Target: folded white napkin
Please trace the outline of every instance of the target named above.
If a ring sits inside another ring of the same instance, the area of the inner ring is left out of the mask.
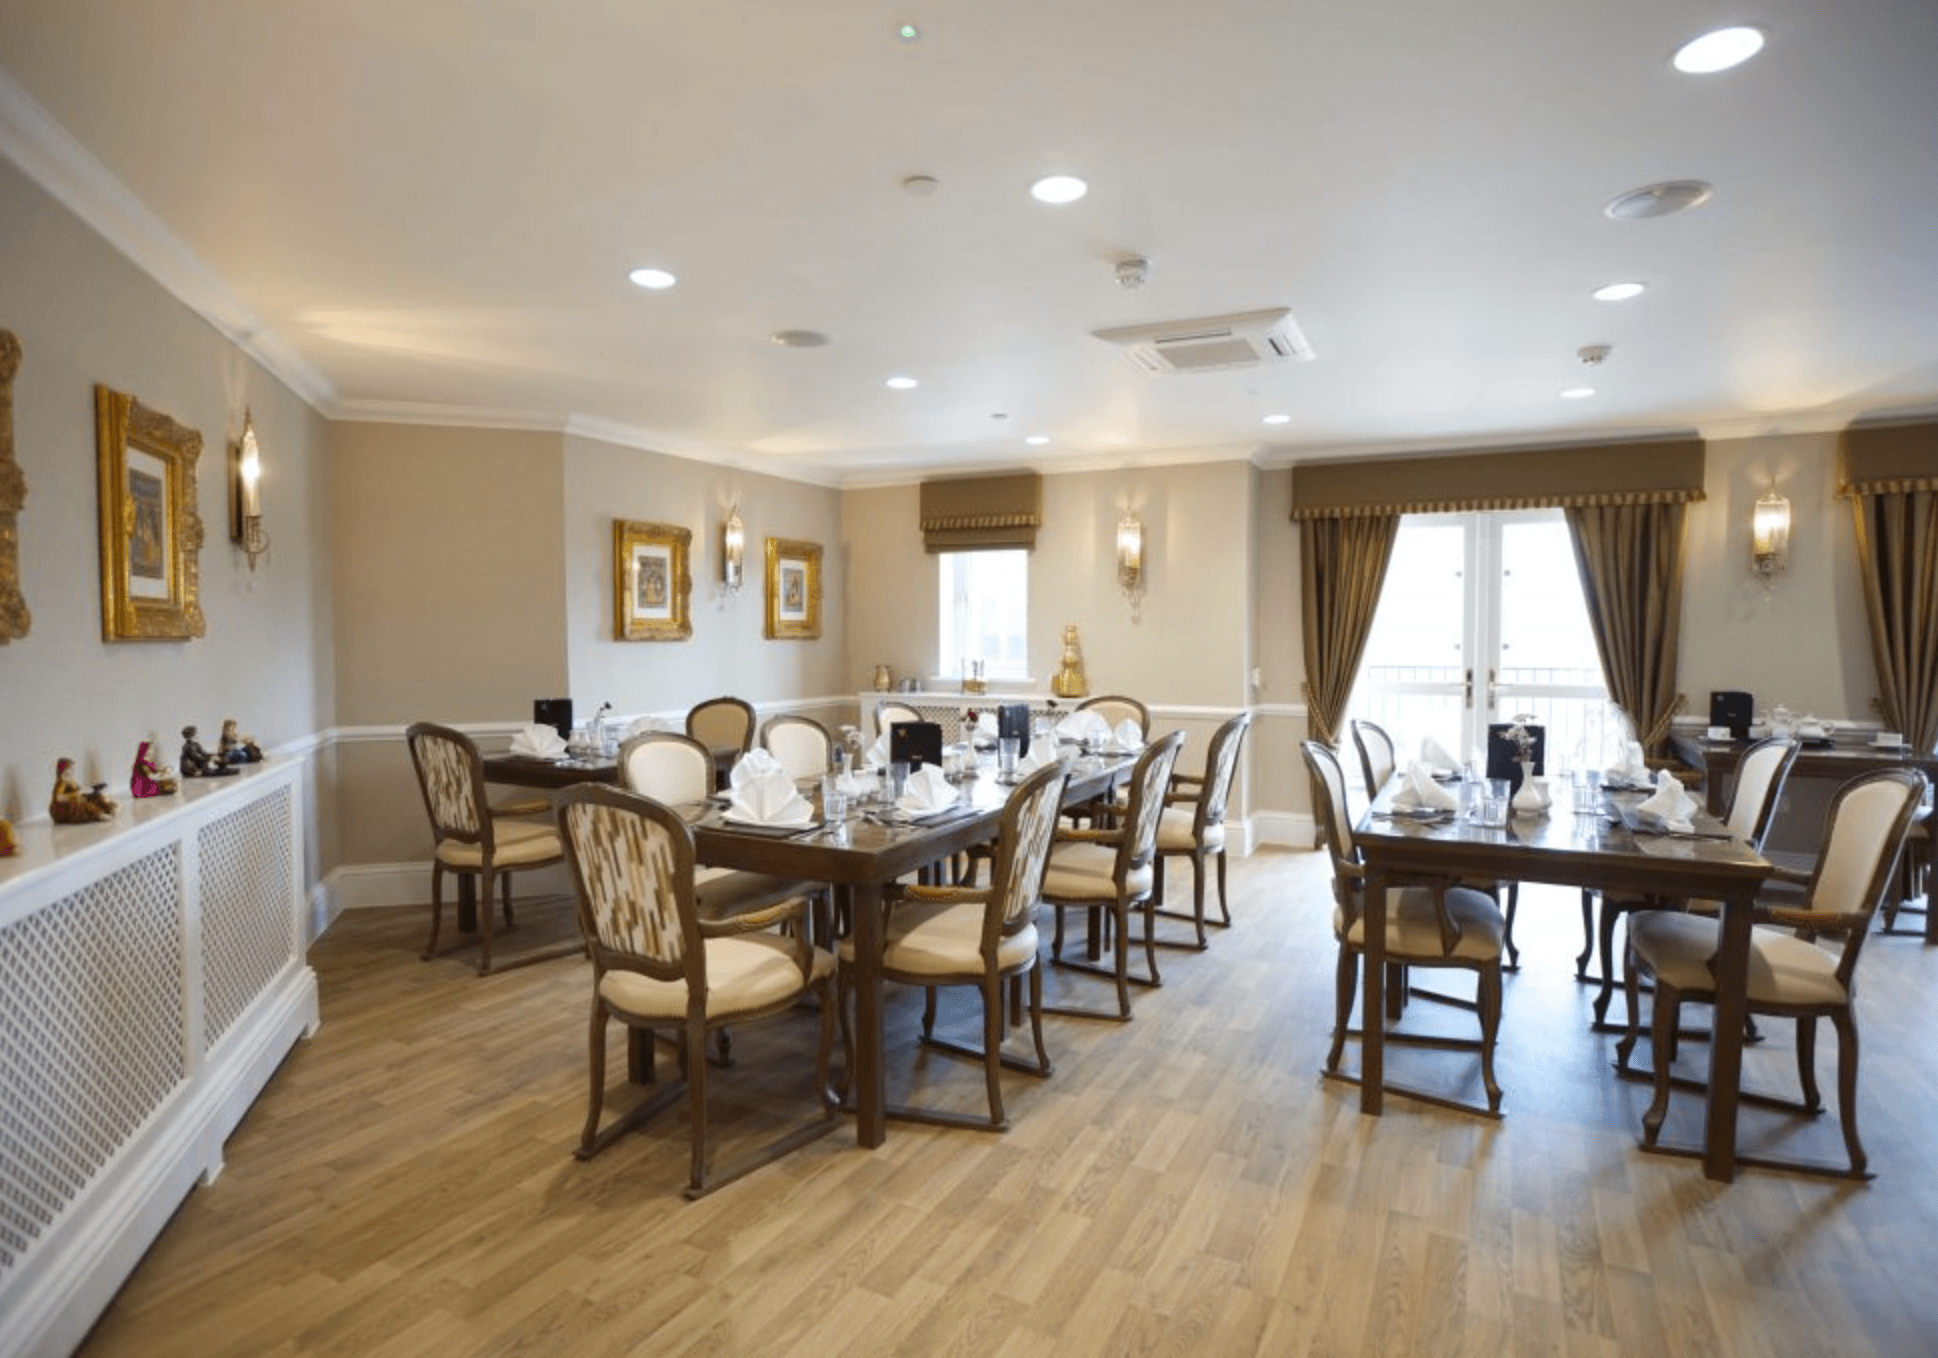
[[[1604,776],[1607,780],[1635,785],[1644,785],[1654,780],[1647,767],[1640,742],[1628,741],[1621,756],[1605,772]]]
[[[1434,771],[1454,771],[1460,767],[1459,763],[1434,740],[1430,735],[1422,739],[1420,754],[1420,761]]]
[[[1671,831],[1687,832],[1693,829],[1693,817],[1697,809],[1697,802],[1682,786],[1671,771],[1664,769],[1657,775],[1654,793],[1637,807],[1638,812],[1655,816]]]
[[[1135,721],[1126,719],[1110,732],[1104,743],[1103,750],[1108,753],[1119,754],[1128,754],[1140,752],[1144,747],[1143,735]]]
[[[1434,810],[1458,810],[1459,802],[1454,794],[1433,779],[1431,766],[1417,761],[1408,765],[1400,787],[1395,792],[1389,804],[1393,810],[1429,809]]]
[[[745,752],[734,763],[729,774],[729,786],[736,790],[750,781],[775,774],[787,777],[785,768],[773,754],[765,749],[755,748]]]
[[[876,796],[880,787],[880,778],[877,773],[870,771],[853,771],[842,775],[838,782],[838,790],[850,798],[866,798]]]
[[[993,742],[999,738],[999,721],[996,712],[986,710],[979,713],[976,720],[973,735],[976,742]]]
[[[521,756],[540,758],[555,758],[565,755],[569,743],[552,727],[543,725],[528,725],[513,735],[510,745],[510,753]]]
[[[957,788],[949,783],[942,770],[934,765],[925,765],[912,771],[905,782],[904,789],[896,804],[899,810],[917,817],[945,810],[956,804],[958,797]]]
[[[865,753],[864,762],[869,768],[883,768],[889,763],[890,743],[890,734],[884,730]]]
[[[743,823],[773,826],[805,826],[812,823],[812,806],[798,792],[792,780],[783,771],[752,775],[733,788],[731,803],[726,813],[726,819]]]
[[[1059,761],[1058,753],[1054,743],[1046,739],[1033,739],[1028,753],[1019,757],[1015,767],[1018,777],[1027,775]]]
[[[1084,710],[1071,713],[1059,721],[1056,728],[1056,735],[1059,740],[1082,744],[1090,738],[1100,742],[1109,735],[1109,726],[1103,717],[1095,711]]]

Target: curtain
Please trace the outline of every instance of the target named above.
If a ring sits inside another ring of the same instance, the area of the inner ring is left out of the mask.
[[[1310,736],[1336,748],[1343,719],[1374,617],[1400,521],[1398,514],[1306,519],[1300,522],[1305,686]]]
[[[1920,490],[1889,493],[1852,493],[1859,561],[1870,624],[1881,711],[1886,728],[1901,731],[1913,748],[1930,753],[1938,743],[1938,491]]]
[[[1584,597],[1610,698],[1628,714],[1647,753],[1660,755],[1674,717],[1684,699],[1676,690],[1684,552],[1685,507],[1683,502],[1567,507],[1566,512]]]

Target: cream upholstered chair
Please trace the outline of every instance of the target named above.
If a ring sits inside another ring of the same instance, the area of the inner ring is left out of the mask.
[[[789,775],[797,781],[822,777],[830,768],[833,743],[828,729],[813,719],[796,715],[781,715],[768,720],[761,733],[761,745],[778,760]]]
[[[561,862],[562,848],[554,827],[540,822],[503,820],[493,815],[485,790],[481,757],[473,740],[453,728],[419,721],[406,728],[406,738],[434,835],[431,933],[421,957],[428,961],[436,952],[441,926],[444,875],[449,872],[477,879],[481,948],[478,973],[491,971],[494,927],[493,887],[499,887],[506,926],[513,925],[511,875],[516,871],[547,866]],[[556,950],[543,953],[543,958],[563,955]],[[537,955],[519,958],[520,962],[540,959]]]
[[[925,719],[913,706],[890,699],[884,699],[877,702],[875,709],[875,733],[877,738],[886,736],[893,724],[904,722],[918,722]]]
[[[1219,907],[1223,927],[1231,924],[1227,894],[1226,813],[1240,753],[1252,717],[1248,711],[1228,719],[1211,735],[1202,776],[1173,772],[1157,834],[1157,874],[1153,914],[1190,919],[1195,926],[1195,944],[1178,943],[1170,946],[1207,947],[1205,903],[1206,859],[1216,858]],[[1193,872],[1193,909],[1189,915],[1165,908],[1166,864],[1170,858],[1190,858]]]
[[[1908,832],[1895,888],[1886,896],[1880,933],[1922,934],[1924,930],[1898,929],[1896,920],[1900,914],[1927,916],[1931,906],[1930,871],[1932,859],[1932,806],[1928,803],[1921,808]],[[1922,898],[1925,903],[1919,906],[1909,906],[1908,901]]]
[[[703,923],[694,893],[694,851],[691,833],[677,811],[637,794],[602,786],[578,785],[562,793],[557,817],[578,898],[579,923],[592,963],[593,998],[589,1044],[590,1099],[577,1157],[588,1159],[686,1093],[692,1156],[687,1196],[698,1197],[833,1129],[835,1105],[829,1074],[835,1012],[836,958],[810,943],[805,898],[794,897],[762,912],[723,923]],[[811,990],[819,993],[821,1012],[815,1083],[821,1115],[715,1173],[707,1122],[705,1042],[708,1033],[788,1013]],[[607,1072],[605,1038],[608,1021],[616,1019],[640,1035],[650,1075],[653,1029],[664,1026],[678,1033],[684,1092],[677,1082],[603,1129],[600,1124]],[[762,930],[787,919],[797,924],[790,938]]]
[[[1143,738],[1149,739],[1149,714],[1145,704],[1138,700],[1124,695],[1099,695],[1079,703],[1077,711],[1095,711],[1114,730],[1126,720],[1135,721]]]
[[[689,710],[685,719],[686,734],[701,743],[711,754],[715,768],[714,786],[724,783],[726,772],[734,760],[751,748],[756,728],[756,713],[751,704],[737,697],[723,696],[698,703]]]
[[[1389,1091],[1422,1101],[1498,1117],[1502,1094],[1492,1069],[1501,1012],[1505,920],[1493,899],[1474,888],[1439,883],[1388,889],[1384,949],[1387,963],[1409,967],[1466,969],[1476,973],[1480,1039],[1476,1041],[1392,1031],[1385,1035],[1387,1043],[1478,1051],[1487,1099],[1485,1110],[1431,1093],[1388,1084]],[[1332,922],[1338,946],[1334,1031],[1325,1067],[1328,1077],[1357,1081],[1338,1072],[1358,984],[1360,956],[1365,946],[1364,895],[1366,872],[1353,839],[1343,771],[1331,748],[1309,739],[1301,745],[1314,788],[1315,810],[1332,858],[1336,904]],[[1384,1022],[1383,1015],[1365,1015],[1364,1023]]]
[[[1801,746],[1789,737],[1773,737],[1749,745],[1740,758],[1725,824],[1731,834],[1760,852],[1776,813],[1783,787]],[[1616,919],[1639,910],[1660,909],[1677,903],[1634,897],[1601,897],[1598,939],[1601,952],[1601,989],[1594,1003],[1595,1023],[1603,1027],[1613,992],[1613,939]],[[1584,935],[1588,932],[1593,900],[1600,894],[1586,889],[1582,893]],[[1583,958],[1593,946],[1592,941],[1584,949]],[[1578,975],[1583,970],[1578,957]]]
[[[1183,731],[1174,731],[1146,746],[1130,773],[1128,804],[1113,809],[1114,828],[1060,829],[1053,846],[1043,885],[1043,901],[1054,909],[1056,920],[1051,957],[1058,965],[1097,973],[1114,979],[1118,998],[1117,1013],[1057,1007],[1050,1012],[1122,1020],[1131,1018],[1129,982],[1153,986],[1161,983],[1155,953],[1154,901],[1157,830],[1171,773],[1184,739]],[[1087,941],[1094,956],[1102,941],[1098,931],[1099,921],[1115,943],[1113,965],[1062,958],[1066,912],[1073,909],[1085,911],[1091,921]],[[1129,973],[1129,922],[1132,909],[1143,905],[1147,975],[1134,978]]]
[[[1889,885],[1910,824],[1928,781],[1915,769],[1893,768],[1862,775],[1838,789],[1827,814],[1827,829],[1814,870],[1807,874],[1778,870],[1779,878],[1804,885],[1803,903],[1792,908],[1758,907],[1762,923],[1752,929],[1747,984],[1748,1013],[1795,1019],[1801,1110],[1815,1114],[1822,1106],[1814,1072],[1816,1019],[1829,1018],[1837,1030],[1839,1055],[1838,1101],[1851,1178],[1864,1178],[1867,1161],[1855,1124],[1858,1045],[1854,1006],[1855,969],[1873,917]],[[1643,1119],[1645,1146],[1655,1147],[1668,1108],[1681,1004],[1715,1001],[1713,965],[1720,941],[1721,921],[1713,917],[1674,911],[1636,911],[1629,916],[1626,990],[1630,1025],[1617,1050],[1624,1073],[1639,1033],[1640,977],[1652,977],[1655,993],[1651,1030],[1654,1097]],[[1826,1173],[1824,1166],[1738,1157],[1743,1162]],[[1818,945],[1816,939],[1842,935],[1835,951]]]
[[[1005,1065],[1042,1078],[1052,1073],[1042,1031],[1042,989],[1038,932],[1033,919],[1065,779],[1061,764],[1053,764],[1028,776],[1009,796],[1000,822],[989,889],[909,885],[889,902],[882,962],[886,979],[927,988],[921,1038],[925,1045],[978,1058],[984,1063],[989,1113],[987,1121],[958,1113],[902,1107],[890,1109],[888,1115],[915,1121],[1001,1130],[1008,1126],[1001,1095],[1000,1069]],[[976,985],[983,999],[983,1045],[977,1049],[934,1036],[938,987]],[[1002,1054],[1005,981],[1015,990],[1026,973],[1029,979],[1028,1009],[1037,1058],[1033,1064]],[[841,943],[843,1029],[847,1033],[847,994],[855,957],[852,938]]]

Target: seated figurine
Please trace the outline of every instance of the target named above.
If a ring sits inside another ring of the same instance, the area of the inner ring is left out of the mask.
[[[0,818],[0,857],[12,857],[17,853],[17,845],[11,823],[4,818]]]
[[[117,804],[104,793],[105,784],[96,784],[90,789],[83,789],[73,777],[74,760],[62,757],[57,763],[56,781],[49,805],[50,820],[58,824],[84,824],[112,819]]]
[[[134,761],[131,778],[131,793],[137,799],[171,794],[177,791],[177,783],[171,770],[164,766],[157,765],[150,754],[150,742],[142,741]]]
[[[232,775],[236,770],[229,768],[219,754],[209,754],[196,739],[197,727],[190,725],[182,728],[183,744],[179,761],[181,772],[184,777],[218,777]]]
[[[219,743],[218,752],[224,763],[230,766],[259,762],[263,759],[263,754],[252,736],[238,734],[236,719],[230,718],[223,722]]]

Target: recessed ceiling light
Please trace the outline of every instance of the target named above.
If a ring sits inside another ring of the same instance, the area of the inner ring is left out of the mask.
[[[830,337],[826,333],[803,329],[782,329],[771,333],[768,340],[771,344],[782,347],[808,348],[825,346],[830,343]]]
[[[1765,44],[1765,36],[1760,29],[1746,25],[1718,29],[1695,38],[1678,49],[1671,60],[1675,68],[1683,73],[1702,74],[1721,72],[1742,64],[1758,53]]]
[[[664,288],[669,288],[681,281],[663,269],[635,269],[626,276],[643,288],[651,288],[655,293]]]
[[[920,40],[922,33],[918,26],[912,23],[903,23],[896,29],[896,35],[902,42],[914,42]]]
[[[1292,418],[1287,414],[1275,413],[1263,416],[1263,423],[1269,425],[1281,425],[1288,424]]]
[[[1710,184],[1695,180],[1677,180],[1648,185],[1619,195],[1604,206],[1605,215],[1616,220],[1634,220],[1667,216],[1703,205],[1712,195]]]
[[[1046,445],[1051,441],[1047,435],[1037,434],[1027,436],[1025,440],[1026,444],[1033,446],[1041,446]]]
[[[889,388],[895,390],[909,390],[914,389],[919,385],[918,380],[912,377],[900,375],[887,378],[885,384]]]
[[[1592,396],[1596,393],[1594,388],[1582,386],[1565,389],[1559,393],[1560,399],[1575,400],[1585,399]]]
[[[1044,203],[1058,205],[1070,203],[1081,199],[1088,192],[1088,185],[1083,179],[1074,176],[1058,174],[1044,177],[1034,182],[1030,188],[1031,196]]]
[[[1619,282],[1605,285],[1594,290],[1591,295],[1597,301],[1612,302],[1628,300],[1638,296],[1644,292],[1646,285],[1640,282]]]

